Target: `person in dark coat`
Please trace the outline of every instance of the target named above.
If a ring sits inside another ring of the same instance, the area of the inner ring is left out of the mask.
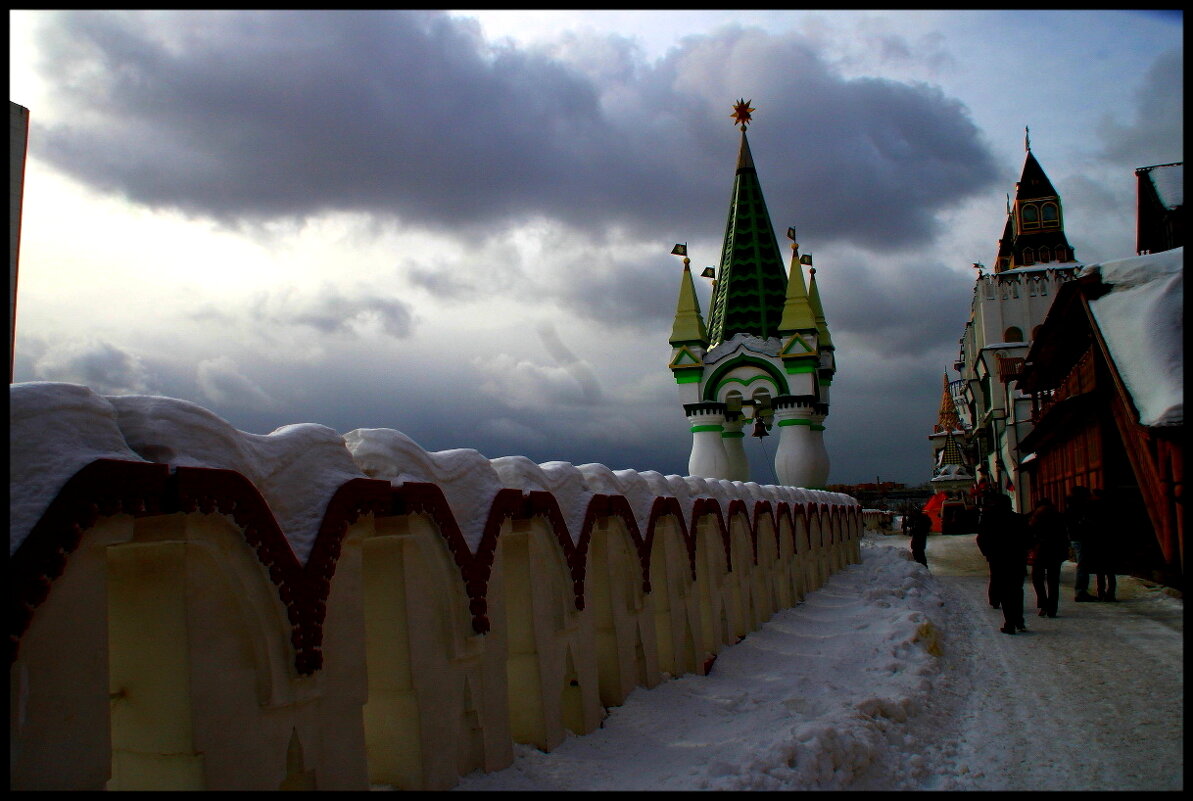
[[[913,559],[926,567],[926,544],[931,524],[929,516],[919,507],[912,507],[910,514],[909,532],[910,536],[910,547]]]
[[[1069,542],[1063,518],[1049,499],[1043,498],[1038,503],[1031,514],[1028,525],[1031,543],[1031,578],[1036,597],[1039,616],[1057,617],[1059,601],[1060,573],[1062,564],[1068,556]]]
[[[1095,546],[1090,540],[1095,535],[1093,523],[1090,516],[1090,493],[1086,487],[1079,485],[1074,487],[1065,500],[1064,517],[1066,527],[1076,560],[1075,602],[1097,601],[1097,598],[1088,592],[1089,581],[1091,570],[1090,560]]]
[[[987,510],[994,505],[993,497],[997,494],[992,488],[986,487],[976,496],[977,510],[977,528],[980,533],[976,541],[983,556],[990,562],[990,556],[987,552],[988,539],[980,536],[982,520],[987,519],[991,513]],[[992,565],[988,587],[988,600],[991,607],[995,609],[1000,609],[1000,603],[997,590],[996,577]]]
[[[1100,489],[1093,489],[1088,506],[1088,514],[1087,547],[1090,551],[1089,562],[1090,572],[1095,576],[1098,601],[1116,602],[1116,575],[1112,557],[1111,536],[1113,514]]]
[[[1027,527],[1023,517],[1013,511],[1009,496],[996,492],[987,497],[982,510],[977,538],[978,547],[988,561],[990,569],[990,592],[992,606],[1003,608],[1004,624],[999,631],[1012,635],[1019,631],[1027,631],[1023,615],[1023,586],[1026,573],[1026,563],[1029,546]]]

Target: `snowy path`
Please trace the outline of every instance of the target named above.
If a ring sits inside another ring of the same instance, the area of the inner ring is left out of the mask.
[[[958,745],[936,769],[957,779],[957,789],[1012,790],[1174,790],[1183,788],[1183,606],[1128,577],[1119,577],[1119,604],[1073,603],[1073,564],[1064,563],[1060,615],[1053,619],[1035,617],[1034,590],[1025,582],[1027,633],[1009,637],[999,632],[1002,615],[987,604],[985,567],[970,536],[930,538],[929,562],[941,585],[949,612],[941,628],[945,630],[942,678],[933,706],[943,707],[928,718],[953,721],[948,734]],[[961,773],[963,767],[980,766],[980,770]]]
[[[623,706],[612,709],[602,728],[584,737],[570,737],[551,753],[517,745],[515,764],[500,772],[463,777],[458,790],[1183,790],[1183,602],[1121,576],[1118,604],[1075,604],[1064,594],[1057,619],[1028,617],[1028,634],[1001,635],[1001,614],[987,605],[985,566],[971,536],[929,537],[929,571],[907,559],[906,537],[868,535],[863,541],[863,564],[847,567],[797,607],[779,613],[739,644],[722,652],[709,676],[683,676],[650,690],[636,689]],[[1025,584],[1025,607],[1034,614],[1034,593]]]

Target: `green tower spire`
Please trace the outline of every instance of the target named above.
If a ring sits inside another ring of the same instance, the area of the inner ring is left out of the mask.
[[[719,270],[711,304],[708,331],[712,347],[740,332],[766,338],[777,336],[786,298],[787,276],[760,185],[745,131],[749,118],[748,103],[741,101],[735,116],[742,128],[741,142]]]
[[[677,346],[696,343],[703,347],[708,346],[708,334],[700,310],[689,265],[689,259],[684,255],[684,267],[681,279],[677,306],[670,339],[671,344]]]
[[[787,284],[785,304],[778,330],[783,333],[817,329],[817,323],[804,280],[794,226],[788,230],[788,235],[792,242],[792,254],[790,272]]]
[[[820,348],[834,348],[828,329],[827,323],[816,282],[815,275],[816,271],[814,267],[810,267],[809,292],[809,300],[815,317]]]

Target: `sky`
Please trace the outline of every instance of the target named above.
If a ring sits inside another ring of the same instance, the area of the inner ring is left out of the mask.
[[[686,474],[691,435],[667,364],[681,265],[671,246],[686,241],[695,268],[718,263],[739,139],[730,115],[738,97],[752,100],[751,148],[775,229],[797,226],[802,253],[812,253],[838,365],[825,432],[833,484],[888,480],[917,485],[932,477],[930,444],[943,375],[957,358],[977,263],[991,263],[1024,155],[1024,133],[1063,200],[1069,242],[1086,264],[1134,254],[1135,168],[1183,160],[1183,18],[1179,12],[1077,11],[792,12],[666,11],[121,12],[10,11],[10,98],[32,113],[22,222],[14,381],[74,381],[103,394],[162,394],[199,403],[242,431],[263,434],[290,423],[400,430],[428,451],[467,447],[485,454]],[[772,483],[773,438],[747,442],[754,480]]]

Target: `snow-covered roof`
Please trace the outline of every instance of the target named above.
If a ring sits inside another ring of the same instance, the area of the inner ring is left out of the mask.
[[[943,483],[957,481],[973,481],[974,477],[961,465],[950,464],[942,467],[940,473],[931,479],[929,483]]]
[[[705,356],[704,363],[710,365],[736,352],[739,348],[765,356],[777,357],[782,345],[778,337],[763,338],[750,334],[738,333],[709,350]]]
[[[1183,206],[1183,163],[1173,163],[1147,168],[1147,175],[1156,191],[1158,199],[1165,208],[1170,210]]]
[[[1117,369],[1139,412],[1139,423],[1148,426],[1183,425],[1183,252],[1181,248],[1092,265],[1086,268],[1082,275],[1098,273],[1111,291],[1089,303],[1096,322]]]
[[[1051,270],[1079,268],[1083,266],[1081,262],[1073,261],[1067,261],[1063,262],[1052,262],[1038,263],[1026,266],[1019,266],[998,272],[987,273],[983,275],[1004,276],[1014,276],[1020,274],[1034,272],[1045,272]]]
[[[988,343],[981,348],[982,351],[1018,349],[1029,347],[1031,343],[1026,341],[1018,341],[1016,342],[1000,342]]]

